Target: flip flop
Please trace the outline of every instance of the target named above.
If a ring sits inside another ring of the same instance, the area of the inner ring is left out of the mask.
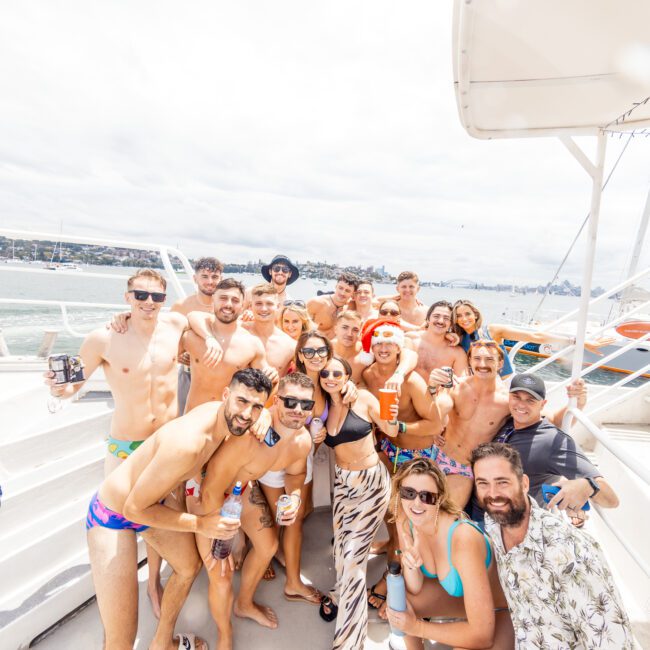
[[[209,646],[206,641],[197,637],[192,633],[181,633],[174,636],[173,640],[179,639],[178,650],[196,650],[196,640],[201,641],[206,649],[209,650]]]
[[[263,579],[267,581],[274,580],[276,577],[276,573],[272,563],[272,561],[268,566],[263,576]]]
[[[285,599],[291,602],[302,602],[313,605],[319,606],[323,600],[324,596],[321,592],[314,588],[310,596],[306,596],[301,594],[289,594],[284,592]]]
[[[369,591],[367,595],[368,602],[368,606],[376,610],[380,609],[382,605],[376,606],[369,599],[373,597],[383,602],[382,603],[386,601],[386,595],[379,593],[375,591],[378,583],[377,583],[368,590]]]
[[[332,600],[329,596],[324,596],[320,603],[319,614],[322,619],[327,622],[330,622],[336,618],[338,614],[338,607]],[[329,613],[325,612],[326,606],[330,611]]]

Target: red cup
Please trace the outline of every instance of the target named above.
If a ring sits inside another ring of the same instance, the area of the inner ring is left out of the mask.
[[[380,418],[389,421],[394,420],[394,416],[391,412],[390,408],[393,404],[397,404],[398,401],[397,390],[381,389],[379,390],[380,412]]]

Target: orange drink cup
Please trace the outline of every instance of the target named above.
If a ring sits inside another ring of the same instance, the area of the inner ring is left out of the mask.
[[[380,418],[389,421],[394,419],[390,409],[393,404],[397,404],[397,390],[381,389],[379,390],[380,398],[379,396],[380,406]]]

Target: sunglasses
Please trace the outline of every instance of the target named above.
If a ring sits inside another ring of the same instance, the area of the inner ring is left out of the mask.
[[[304,347],[300,351],[306,359],[312,359],[317,354],[320,358],[324,358],[328,356],[328,349],[325,345],[321,347],[317,348]]]
[[[274,265],[271,270],[274,272],[287,274],[291,272],[291,270],[288,266],[284,265]]]
[[[484,347],[498,349],[499,346],[496,342],[479,339],[470,343],[470,348],[479,347]]]
[[[324,369],[320,371],[320,376],[321,378],[326,379],[330,376],[331,376],[336,379],[339,379],[344,376],[344,375],[343,371],[337,370],[333,370],[331,371]]]
[[[435,505],[438,500],[439,495],[440,494],[428,491],[418,491],[413,488],[404,486],[400,486],[399,491],[400,498],[411,501],[419,497],[421,502],[427,505]]]
[[[387,315],[394,316],[400,316],[400,312],[399,310],[395,310],[381,309],[378,313],[383,316],[389,316]]]
[[[299,404],[301,411],[311,411],[315,404],[315,400],[303,399],[299,399],[294,397],[282,396],[278,395],[278,398],[283,402],[285,407],[290,410],[295,410]]]
[[[394,332],[389,330],[383,331],[379,331],[375,330],[372,335],[374,339],[374,337],[376,337],[391,338],[395,336]]]
[[[285,300],[282,305],[286,307],[291,306],[295,306],[303,308],[305,308],[306,304],[303,300]]]
[[[153,302],[157,303],[161,303],[165,301],[166,297],[166,293],[158,292],[150,292],[142,290],[133,289],[128,291],[128,293],[132,293],[135,299],[139,301],[145,301],[151,296]]]

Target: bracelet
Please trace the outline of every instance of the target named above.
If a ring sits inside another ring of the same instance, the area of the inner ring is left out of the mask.
[[[406,422],[402,421],[398,421],[398,433],[402,434],[405,433],[406,433],[407,427],[407,426]]]
[[[436,395],[438,391],[438,387],[429,385],[427,388],[429,393],[432,397]]]

